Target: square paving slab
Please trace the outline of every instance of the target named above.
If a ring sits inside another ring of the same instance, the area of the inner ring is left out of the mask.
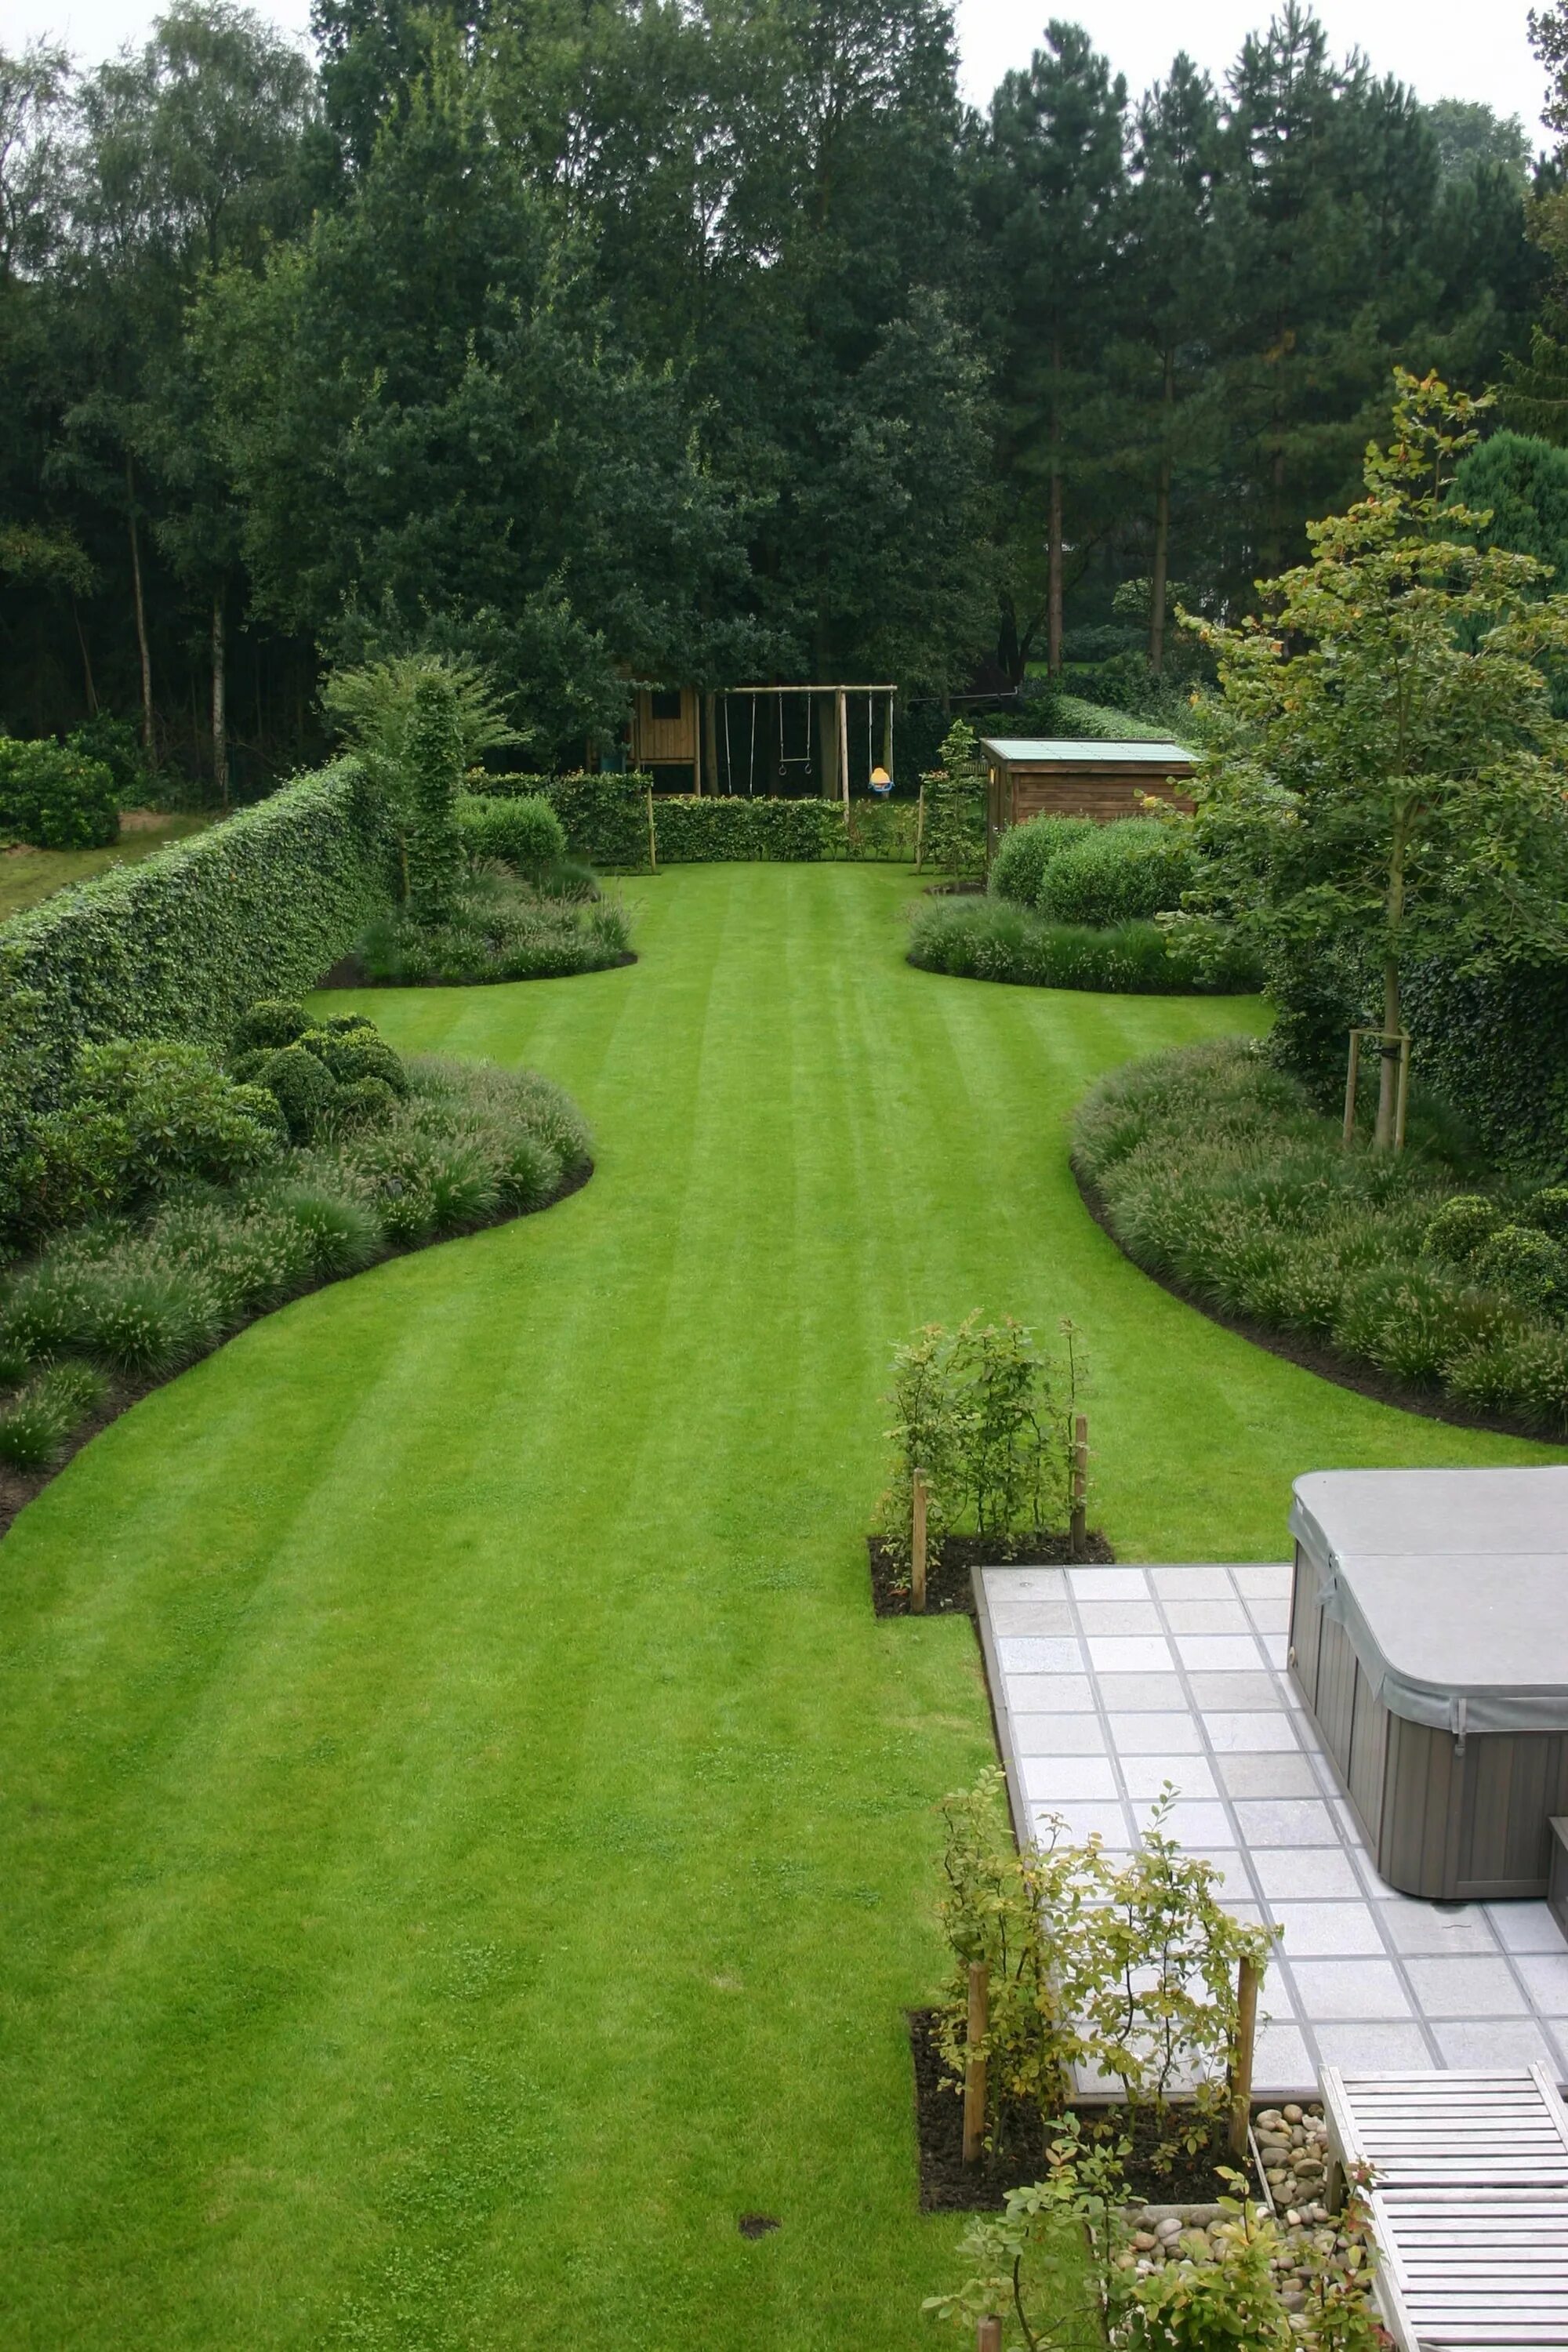
[[[1321,1739],[1284,1669],[1291,1569],[1289,1565],[1184,1565],[1079,1569],[994,1568],[979,1573],[980,1626],[1015,1810],[1021,1832],[1059,1815],[1076,1839],[1098,1830],[1110,1848],[1130,1851],[1163,1783],[1177,1790],[1170,1833],[1215,1862],[1237,1916],[1278,1922],[1286,1932],[1265,1987],[1257,2052],[1258,2091],[1274,2097],[1313,2091],[1320,2064],[1359,2070],[1547,2065],[1560,2083],[1568,2079],[1568,1945],[1544,1903],[1428,1905],[1396,1894],[1379,1880]]]

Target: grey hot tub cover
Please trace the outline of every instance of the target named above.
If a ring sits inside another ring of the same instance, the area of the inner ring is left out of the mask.
[[[1455,1731],[1568,1731],[1568,1466],[1487,1470],[1316,1472],[1295,1481],[1289,1528],[1317,1577],[1321,1610],[1342,1626],[1376,1696],[1390,1711],[1415,1723]]]

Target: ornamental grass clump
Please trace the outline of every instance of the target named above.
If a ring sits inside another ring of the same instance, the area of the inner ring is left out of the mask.
[[[1188,952],[1184,943],[1148,919],[1120,920],[1106,925],[1058,921],[1000,897],[927,899],[911,909],[909,961],[917,967],[956,976],[1017,985],[1142,994],[1254,992],[1261,983],[1261,970],[1253,952],[1237,943],[1215,945],[1201,959]]]
[[[1411,1145],[1400,1155],[1342,1143],[1340,1122],[1319,1114],[1301,1087],[1251,1045],[1231,1040],[1161,1055],[1113,1074],[1086,1097],[1076,1121],[1073,1159],[1080,1179],[1094,1189],[1113,1234],[1135,1262],[1209,1308],[1335,1355],[1402,1392],[1428,1393],[1464,1412],[1552,1436],[1568,1433],[1568,1245],[1562,1237],[1567,1188],[1464,1190],[1416,1114]]]

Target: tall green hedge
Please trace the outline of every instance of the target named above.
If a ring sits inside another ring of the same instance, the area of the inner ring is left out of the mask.
[[[679,796],[656,797],[654,807],[658,854],[661,862],[782,861],[810,862],[843,854],[845,828],[841,803],[815,799]]]
[[[385,849],[359,764],[346,759],[140,864],[112,868],[0,926],[0,1095],[37,1106],[56,1100],[80,1044],[113,1037],[170,1035],[221,1042],[254,1000],[303,992],[352,946],[362,928],[387,899]]]

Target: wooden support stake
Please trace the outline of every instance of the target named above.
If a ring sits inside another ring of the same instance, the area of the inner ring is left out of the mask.
[[[1003,2352],[1002,2319],[995,2315],[980,2319],[977,2325],[976,2352]]]
[[[1228,2139],[1230,2156],[1238,2165],[1247,2162],[1259,1975],[1257,1963],[1244,1957],[1238,1966],[1237,2045],[1231,2082],[1231,2109]]]
[[[650,785],[647,792],[647,810],[648,842],[650,869],[657,872],[657,853],[653,793]]]
[[[973,2054],[966,2059],[963,2089],[963,2160],[966,2165],[979,2162],[984,2151],[986,2097],[986,2060],[981,2046],[988,2030],[988,1966],[984,1962],[971,1962],[968,1972],[968,2005],[966,2043]]]
[[[926,1472],[917,1467],[912,1474],[911,1543],[911,1584],[910,1605],[912,1613],[925,1613],[928,1558],[927,1517],[928,1510],[928,1484]]]
[[[841,794],[847,818],[850,799],[849,763],[847,738],[847,708],[846,692],[840,688],[837,697],[837,715],[841,788]]]
[[[1086,1555],[1087,1538],[1088,1420],[1084,1414],[1075,1417],[1072,1455],[1071,1503],[1069,1548],[1074,1561],[1082,1560]]]
[[[1394,1149],[1398,1152],[1405,1149],[1411,1045],[1408,1034],[1400,1038],[1396,1100],[1395,1129]]]
[[[925,811],[925,788],[923,781],[920,786],[919,796],[914,863],[916,871],[921,870],[923,852],[923,832]]]
[[[1353,1141],[1359,1068],[1361,1033],[1357,1028],[1350,1032],[1350,1041],[1342,1136],[1342,1144],[1347,1150]]]

